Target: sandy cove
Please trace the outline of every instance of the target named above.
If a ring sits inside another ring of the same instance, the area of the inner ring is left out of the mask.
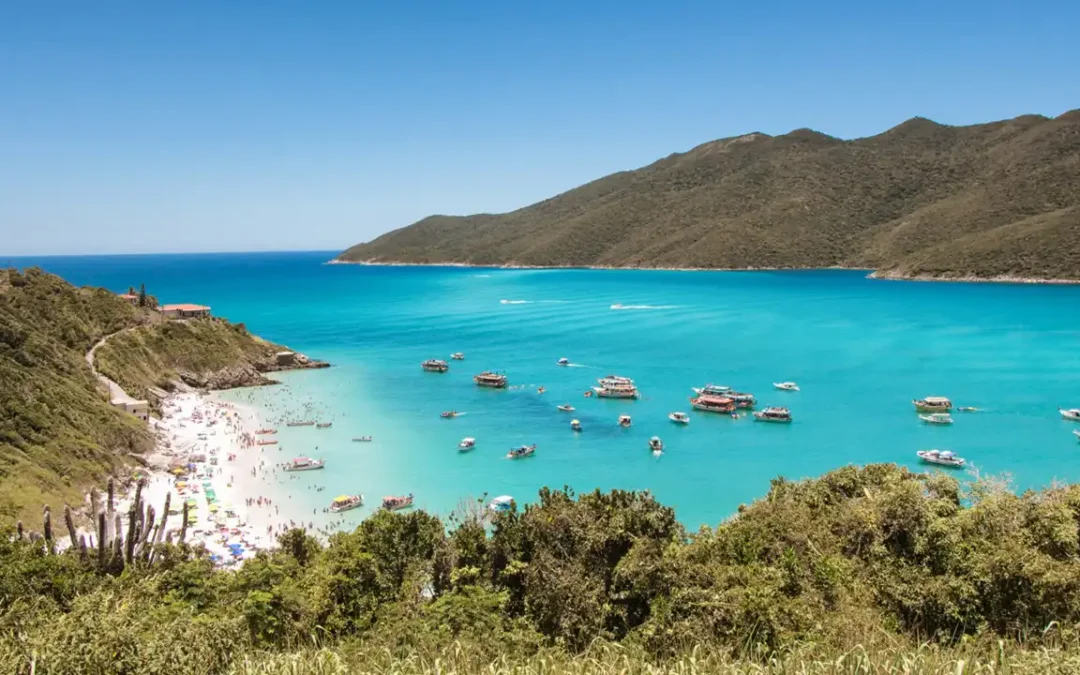
[[[341,527],[343,518],[335,518],[326,512],[304,513],[306,508],[292,502],[288,483],[297,473],[284,471],[283,464],[292,459],[280,450],[272,430],[252,407],[216,399],[213,394],[182,393],[171,396],[163,402],[161,419],[151,420],[159,443],[148,459],[149,467],[142,492],[142,501],[160,509],[170,493],[170,529],[177,528],[185,500],[190,503],[187,543],[205,545],[218,564],[229,566],[252,556],[259,550],[274,547],[278,535],[294,527],[301,527],[311,535],[324,538]],[[134,497],[133,491],[119,499],[118,510],[126,514]]]

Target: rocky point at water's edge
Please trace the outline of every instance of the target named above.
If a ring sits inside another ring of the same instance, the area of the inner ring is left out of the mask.
[[[299,352],[287,352],[277,356],[209,372],[177,371],[182,384],[192,388],[207,390],[222,390],[240,387],[274,385],[280,382],[264,375],[268,373],[331,367],[330,362],[312,359]]]

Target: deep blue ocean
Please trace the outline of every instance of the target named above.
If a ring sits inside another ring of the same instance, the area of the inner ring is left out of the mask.
[[[1080,479],[1080,444],[1056,409],[1080,406],[1080,287],[874,281],[857,271],[705,272],[477,269],[324,265],[335,253],[315,253],[104,256],[0,259],[9,266],[38,265],[79,285],[96,285],[119,291],[142,283],[163,302],[208,303],[216,314],[247,325],[252,332],[335,364],[332,369],[286,374],[286,387],[230,392],[225,397],[256,403],[277,418],[303,409],[335,426],[325,431],[281,428],[285,454],[325,456],[330,470],[316,473],[329,494],[315,494],[297,481],[296,500],[318,507],[335,494],[363,492],[371,505],[383,494],[415,492],[417,505],[446,514],[464,498],[508,494],[526,502],[542,487],[649,489],[688,525],[715,524],[767,491],[771,477],[808,478],[850,463],[898,462],[923,471],[914,451],[930,448],[954,449],[983,474],[1010,475],[1017,490]],[[689,409],[690,388],[712,382],[755,393],[762,405],[789,405],[796,420],[787,427],[694,412],[689,427],[677,427],[666,419],[669,412]],[[958,414],[952,427],[931,427],[919,421],[910,400],[937,394],[984,411]],[[582,393],[608,372],[633,377],[644,395],[637,402],[585,399]],[[515,390],[479,390],[470,378],[485,368],[506,371]],[[420,362],[460,351],[467,355],[444,375],[421,372]],[[536,456],[516,462],[503,459],[510,445],[537,443]],[[646,448],[650,435],[662,436],[666,453],[655,459]],[[477,450],[459,455],[456,443],[466,435],[478,438]],[[772,382],[798,381],[798,393],[775,391]],[[573,416],[583,421],[584,433],[574,435],[567,426]],[[615,425],[621,412],[634,416],[629,430]],[[449,408],[468,413],[450,421],[438,417]],[[565,401],[578,408],[573,415],[555,411]],[[361,434],[375,437],[371,444],[349,442]],[[578,367],[556,367],[561,356]],[[639,308],[613,311],[613,302]]]

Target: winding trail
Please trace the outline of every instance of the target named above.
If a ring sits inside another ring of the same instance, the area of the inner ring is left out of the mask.
[[[108,388],[110,402],[119,400],[125,403],[133,403],[139,400],[131,396],[125,391],[114,381],[97,371],[95,364],[95,357],[97,349],[103,345],[111,338],[122,333],[130,331],[141,326],[135,326],[133,327],[125,328],[105,336],[95,343],[85,355],[86,362],[97,379]]]

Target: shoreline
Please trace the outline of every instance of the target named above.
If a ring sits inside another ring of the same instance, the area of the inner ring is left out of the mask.
[[[867,272],[866,278],[875,280],[956,283],[985,283],[1031,285],[1080,285],[1080,279],[1063,279],[999,275],[991,277],[967,276],[944,276],[921,274],[910,275],[878,270],[866,267],[831,266],[819,267],[741,267],[737,268],[711,267],[646,267],[591,265],[577,266],[504,264],[500,265],[486,265],[467,263],[418,263],[373,261],[347,261],[332,259],[324,264],[331,265],[351,265],[381,267],[417,267],[464,268],[498,270],[595,270],[618,271],[667,271],[690,272],[787,272],[836,270],[840,271]]]

